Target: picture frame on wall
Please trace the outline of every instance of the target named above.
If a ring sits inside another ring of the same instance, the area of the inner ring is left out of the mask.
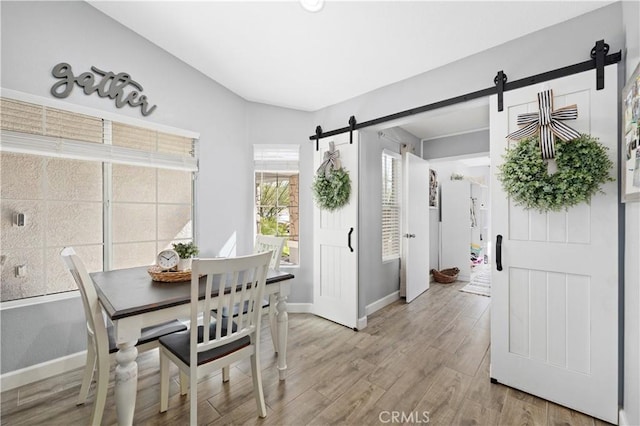
[[[622,169],[622,202],[640,201],[640,62],[622,91],[622,139],[621,143]]]

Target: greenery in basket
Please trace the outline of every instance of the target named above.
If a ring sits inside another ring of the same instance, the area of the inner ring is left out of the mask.
[[[535,209],[541,211],[559,211],[584,202],[589,202],[592,196],[601,191],[601,185],[613,180],[609,174],[613,164],[607,154],[608,148],[599,143],[597,139],[583,133],[579,138],[566,142],[556,139],[555,145],[557,168],[557,172],[550,175],[547,171],[547,164],[541,157],[538,136],[521,140],[504,155],[505,162],[500,166],[498,176],[506,193],[510,195],[515,202],[527,209]]]
[[[332,211],[337,209],[348,203],[351,189],[351,184],[349,174],[345,169],[333,170],[327,175],[321,172],[316,174],[312,187],[315,200],[317,205],[321,208]]]
[[[192,242],[187,243],[173,243],[173,249],[177,252],[181,259],[187,259],[193,257],[199,253],[199,248]]]

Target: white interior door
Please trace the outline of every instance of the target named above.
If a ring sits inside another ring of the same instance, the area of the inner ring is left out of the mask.
[[[358,254],[357,250],[358,234],[357,222],[358,208],[358,154],[359,138],[357,132],[353,132],[353,141],[351,145],[348,133],[320,139],[319,150],[314,152],[314,170],[320,166],[325,151],[329,150],[329,142],[334,141],[335,149],[340,151],[340,158],[342,165],[349,173],[351,181],[351,193],[349,203],[336,211],[323,210],[314,205],[314,299],[313,308],[315,314],[351,328],[356,328],[358,309]]]
[[[538,213],[515,206],[503,191],[496,174],[507,144],[505,136],[517,128],[517,114],[538,111],[536,96],[544,87],[531,86],[508,92],[504,95],[504,112],[497,112],[496,96],[491,97],[491,105],[492,231],[502,236],[502,272],[493,267],[492,277],[491,342],[491,377],[504,384],[616,424],[618,419],[618,208],[617,181],[603,185],[604,194],[598,194],[589,202],[561,212]],[[579,118],[565,123],[582,133],[589,133],[609,148],[609,157],[617,165],[617,73],[614,66],[606,68],[605,90],[595,91],[595,70],[547,82],[553,91],[555,109],[577,103]],[[610,176],[618,178],[615,168]]]
[[[429,288],[429,165],[427,161],[410,153],[404,153],[403,158],[403,192],[402,273],[402,279],[404,283],[406,302],[410,302]]]

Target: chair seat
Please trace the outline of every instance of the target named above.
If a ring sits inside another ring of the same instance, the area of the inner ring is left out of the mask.
[[[188,329],[184,324],[177,320],[173,320],[159,325],[147,327],[141,330],[141,336],[138,340],[136,346],[144,344],[158,339],[163,336],[178,332],[182,332]],[[118,350],[115,340],[115,330],[111,324],[107,329],[109,345],[109,353],[116,353]]]
[[[159,343],[165,347],[185,364],[190,366],[190,331],[185,331],[164,336],[159,339]],[[249,336],[245,337],[227,344],[198,354],[198,366],[225,356],[250,345],[251,342]],[[203,326],[198,326],[198,341],[200,344],[203,340]],[[215,335],[216,331],[216,326],[215,322],[210,325],[210,335]],[[223,319],[222,335],[226,335],[227,327]],[[233,332],[237,329],[236,323],[233,323]]]

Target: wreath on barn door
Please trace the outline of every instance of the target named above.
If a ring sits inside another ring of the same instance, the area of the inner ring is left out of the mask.
[[[590,200],[593,195],[600,191],[601,185],[612,180],[609,172],[613,165],[607,154],[608,148],[599,143],[597,138],[585,134],[581,134],[562,122],[564,120],[577,118],[577,106],[573,105],[553,111],[553,95],[551,89],[538,93],[539,112],[520,114],[517,123],[521,128],[508,135],[507,139],[522,140],[512,148],[508,150],[504,157],[504,162],[499,168],[498,176],[506,193],[519,205],[527,209],[535,209],[541,211],[558,211]],[[550,161],[557,163],[557,171],[549,172]]]
[[[339,157],[339,151],[335,149],[334,143],[330,142],[329,150],[324,153],[324,158],[323,162],[318,169],[315,176],[312,187],[314,198],[318,207],[332,211],[340,208],[348,203],[351,191],[351,183],[348,171],[342,167]]]
[[[524,139],[513,148],[509,149],[504,157],[505,161],[500,167],[499,178],[505,191],[519,205],[527,209],[535,209],[541,211],[559,211],[589,200],[599,191],[602,184],[612,180],[608,173],[613,165],[608,156],[606,147],[599,143],[596,138],[583,134],[576,139],[566,142],[559,140],[555,141],[555,159],[557,163],[557,172],[548,174],[547,165],[540,155],[539,136]]]

